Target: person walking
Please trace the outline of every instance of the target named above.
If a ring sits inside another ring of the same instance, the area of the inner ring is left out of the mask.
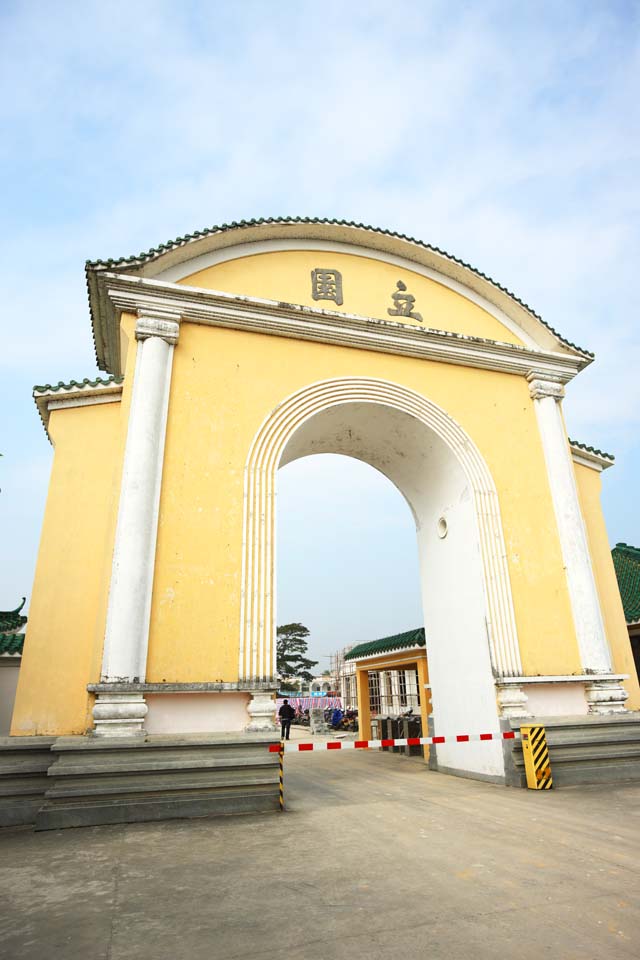
[[[290,740],[290,728],[292,719],[295,717],[295,710],[285,698],[278,714],[281,724],[281,740]]]

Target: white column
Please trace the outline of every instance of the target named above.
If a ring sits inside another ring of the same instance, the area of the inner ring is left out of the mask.
[[[173,351],[179,335],[179,315],[163,311],[145,312],[138,317],[135,333],[138,345],[121,485],[108,606],[102,669],[102,683],[142,682],[145,678],[159,506]],[[117,735],[142,732],[146,707],[141,708],[142,695],[119,699],[116,710],[108,706],[115,700],[112,694],[100,694],[94,712],[97,735]]]
[[[562,384],[531,373],[529,377],[531,395],[533,399],[540,432],[558,530],[573,616],[584,673],[610,673],[612,669],[611,655],[607,641],[585,528],[580,506],[574,471],[560,406],[564,391]],[[600,712],[597,707],[590,705],[593,712]]]

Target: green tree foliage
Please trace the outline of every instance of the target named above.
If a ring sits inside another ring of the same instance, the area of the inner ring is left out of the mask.
[[[307,658],[307,639],[309,635],[309,631],[301,622],[282,625],[277,627],[277,643],[276,647],[277,659],[277,671],[280,677],[297,677],[310,682],[313,676],[310,669],[317,665],[318,661],[313,661]]]

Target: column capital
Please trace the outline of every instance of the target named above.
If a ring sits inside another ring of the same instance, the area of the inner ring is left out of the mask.
[[[565,395],[564,385],[558,378],[550,377],[532,370],[527,376],[531,397],[535,400],[551,397],[557,400],[561,400]]]
[[[179,336],[181,317],[179,313],[167,310],[146,308],[138,310],[138,318],[135,330],[136,340],[143,340],[153,337],[158,337],[173,345],[177,343]]]

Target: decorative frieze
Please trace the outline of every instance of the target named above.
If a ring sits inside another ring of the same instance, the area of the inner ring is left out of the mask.
[[[182,321],[233,329],[352,347],[522,375],[532,374],[533,364],[542,377],[555,377],[560,384],[570,381],[588,361],[584,357],[468,335],[397,322],[401,317],[387,320],[225,293],[220,291],[189,288],[177,284],[106,272],[101,279],[110,310],[155,315],[163,311],[179,313]],[[110,368],[120,370],[118,337],[114,329],[109,348]]]

